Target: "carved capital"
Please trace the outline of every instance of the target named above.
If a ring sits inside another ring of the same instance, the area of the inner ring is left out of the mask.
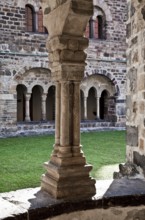
[[[29,101],[31,97],[31,93],[26,93],[25,95],[26,101]]]
[[[76,36],[83,36],[87,23],[88,22],[90,17],[93,13],[93,5],[92,0],[42,0],[42,5],[44,17],[43,15],[44,23],[43,21],[44,25],[47,29],[49,34],[49,38],[51,38],[54,36],[59,36],[63,34],[66,34]]]

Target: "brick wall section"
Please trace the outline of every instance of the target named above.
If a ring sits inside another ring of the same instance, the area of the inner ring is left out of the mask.
[[[46,44],[47,34],[41,34],[37,33],[25,32],[26,25],[25,20],[25,8],[14,7],[5,5],[0,4],[0,22],[1,38],[0,43],[2,44],[6,44],[8,45],[8,49],[12,52],[19,52],[23,50],[26,52],[34,52],[35,50],[39,52],[46,52]]]
[[[105,1],[110,9],[111,11],[112,18],[112,22],[108,22],[106,23],[107,27],[107,39],[113,40],[113,41],[125,43],[126,41],[126,30],[125,23],[127,19],[127,0],[121,0],[123,1],[115,0],[111,0],[113,1],[107,0],[105,0]]]

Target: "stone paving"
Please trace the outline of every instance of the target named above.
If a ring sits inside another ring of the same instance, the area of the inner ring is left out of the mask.
[[[98,209],[102,208],[104,209],[108,209],[112,207],[127,207],[129,206],[137,208],[141,205],[145,205],[145,179],[130,179],[124,178],[120,180],[100,180],[96,182],[97,194],[90,200],[73,201],[57,200],[51,197],[45,192],[40,190],[40,188],[36,188],[24,189],[11,192],[1,193],[0,196],[0,219],[18,219],[23,220],[30,219],[28,220],[36,219],[34,220],[40,219],[44,219],[66,213],[70,213],[76,211],[89,210],[94,209]]]

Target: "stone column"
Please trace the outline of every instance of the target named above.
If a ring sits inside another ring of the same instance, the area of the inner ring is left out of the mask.
[[[84,75],[86,55],[84,51],[88,45],[88,40],[82,36],[90,16],[93,12],[92,1],[85,1],[86,8],[82,9],[82,1],[78,0],[76,5],[74,1],[54,1],[50,2],[45,6],[46,1],[44,1],[43,8],[44,12],[48,12],[47,17],[44,13],[44,21],[49,33],[49,38],[47,42],[47,47],[49,51],[49,59],[52,75],[52,79],[56,84],[56,123],[55,140],[54,149],[49,162],[45,162],[45,166],[48,172],[42,176],[41,188],[46,191],[54,197],[58,199],[74,199],[91,198],[95,193],[95,180],[89,176],[92,166],[87,164],[80,145],[80,83]],[[55,15],[59,13],[59,17]],[[49,4],[49,10],[47,9]]]
[[[97,119],[100,119],[100,96],[97,96],[96,99],[96,104],[97,106],[96,105],[97,113]]]
[[[25,121],[30,121],[30,102],[31,94],[26,93],[28,94],[25,95],[26,101],[25,106],[26,110],[25,111]]]
[[[47,94],[42,94],[41,101],[42,99],[42,120],[45,121],[46,121],[46,102]]]
[[[84,119],[87,120],[87,98],[89,97],[84,97]]]

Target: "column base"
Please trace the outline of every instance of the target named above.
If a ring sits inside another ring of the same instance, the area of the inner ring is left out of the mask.
[[[30,117],[26,117],[25,120],[25,122],[30,122],[30,120],[31,122]]]
[[[53,156],[52,156],[50,161],[44,164],[46,169],[47,169],[47,173],[46,174],[42,176],[41,186],[42,190],[43,190],[47,191],[50,195],[57,199],[75,200],[82,199],[89,199],[93,197],[96,193],[95,182],[95,180],[89,176],[89,172],[91,171],[92,167],[91,165],[87,165],[85,161],[85,157],[76,157],[64,158],[60,158]]]

